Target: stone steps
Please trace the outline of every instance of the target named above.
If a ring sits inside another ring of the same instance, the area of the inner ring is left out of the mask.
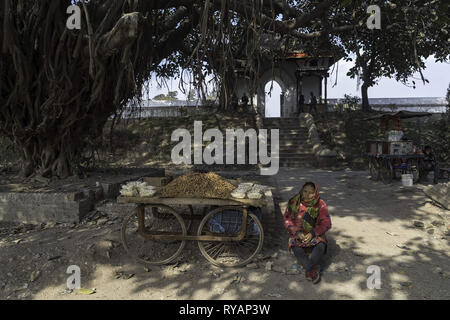
[[[279,146],[279,152],[296,152],[305,153],[309,153],[313,152],[313,148],[311,146],[299,145],[288,145],[290,146],[282,145],[284,146]]]
[[[313,168],[314,166],[314,162],[304,162],[290,161],[286,161],[284,162],[280,162],[279,166],[282,167],[303,168]]]
[[[287,144],[292,142],[286,142],[280,141],[279,147],[279,151],[282,152],[282,151],[287,152],[305,152],[309,153],[313,152],[313,146],[309,144],[303,144],[299,143],[293,144]],[[272,143],[268,143],[268,150],[270,150],[271,144]]]
[[[279,165],[282,167],[313,167],[316,161],[312,148],[313,147],[308,141],[308,128],[301,123],[299,119],[285,118],[267,118],[263,120],[263,127],[269,129],[279,129]],[[269,133],[268,146],[269,153],[271,145],[270,135]]]
[[[290,138],[300,137],[307,138],[308,136],[308,132],[279,132],[279,137]]]
[[[279,154],[280,161],[281,160],[288,159],[292,160],[293,159],[301,160],[310,159],[315,157],[314,154],[310,153],[301,153],[297,154],[289,153],[282,153],[284,154]],[[270,153],[269,156],[271,156]]]
[[[293,139],[282,139],[280,136],[279,142],[279,146],[282,147],[290,147],[305,148],[305,149],[314,147],[313,146],[313,145],[308,142],[310,141],[305,141],[305,139],[299,139],[301,138]],[[271,145],[271,140],[268,140],[268,145]]]
[[[297,125],[291,125],[281,124],[279,125],[264,125],[263,129],[278,129],[281,131],[293,130],[308,131],[308,128],[299,126]]]
[[[287,158],[307,158],[313,156],[312,152],[300,152],[292,153],[284,152],[280,152],[279,155],[280,159]]]
[[[287,159],[280,159],[279,163],[279,167],[294,167],[303,168],[301,167],[311,168],[315,167],[315,163],[316,163],[313,158],[309,160],[303,159],[305,160]],[[262,167],[270,167],[269,165],[265,165]]]

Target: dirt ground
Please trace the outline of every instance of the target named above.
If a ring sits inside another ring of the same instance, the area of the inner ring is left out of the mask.
[[[242,268],[218,268],[207,262],[194,242],[188,242],[183,253],[175,264],[164,266],[147,266],[134,260],[127,255],[120,241],[120,231],[122,219],[126,212],[118,216],[107,212],[99,212],[81,224],[20,225],[0,223],[0,299],[60,299],[64,300],[89,299],[162,299],[386,299],[450,299],[450,211],[442,208],[425,196],[421,189],[423,185],[406,188],[398,181],[388,185],[370,180],[366,171],[280,168],[278,175],[264,178],[263,183],[274,186],[275,208],[274,216],[262,218],[265,235],[264,248],[254,263]],[[288,199],[296,193],[304,182],[310,180],[316,181],[329,208],[333,226],[328,233],[329,243],[328,254],[323,262],[321,283],[314,285],[305,279],[302,271],[297,271],[294,257],[287,252],[287,234],[282,224],[281,215]],[[81,288],[96,290],[94,294],[84,295],[67,289],[67,267],[77,265],[81,270]],[[368,268],[371,264],[381,268],[381,289],[367,289]]]

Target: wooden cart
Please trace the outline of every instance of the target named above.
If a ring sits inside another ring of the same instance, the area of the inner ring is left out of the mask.
[[[257,214],[261,207],[267,204],[266,200],[238,199],[183,198],[141,197],[128,197],[118,196],[117,203],[135,203],[137,209],[125,216],[122,227],[122,242],[127,252],[142,262],[155,265],[168,264],[177,258],[181,253],[187,241],[197,241],[201,254],[210,262],[215,265],[225,267],[234,267],[246,265],[258,254],[262,247],[264,239],[263,227]],[[189,233],[195,219],[201,219],[196,234]],[[188,213],[180,213],[175,210],[174,205],[189,207]],[[194,212],[194,206],[206,206],[200,216]],[[211,206],[215,208],[207,212]]]
[[[395,178],[401,178],[401,174],[412,174],[414,183],[418,182],[419,178],[419,162],[423,155],[417,154],[394,155],[384,154],[365,154],[369,159],[369,172],[372,180],[376,181],[380,179],[386,184],[388,184]]]

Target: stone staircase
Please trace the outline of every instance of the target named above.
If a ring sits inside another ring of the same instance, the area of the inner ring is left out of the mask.
[[[270,134],[270,129],[279,129],[279,143],[280,167],[313,167],[316,160],[312,150],[312,146],[308,141],[308,130],[305,124],[301,124],[299,118],[263,118],[263,128],[268,129],[269,145],[269,153],[271,149]]]

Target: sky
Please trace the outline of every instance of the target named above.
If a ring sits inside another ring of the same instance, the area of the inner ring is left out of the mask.
[[[416,97],[445,97],[450,81],[450,63],[436,63],[433,57],[429,57],[425,62],[426,67],[422,72],[424,76],[430,82],[424,84],[420,78],[420,73],[414,75],[416,85],[416,89],[406,86],[399,82],[385,77],[381,78],[377,85],[368,89],[369,98],[393,98]],[[356,90],[357,83],[357,79],[352,79],[345,75],[352,66],[352,61],[347,62],[340,60],[333,73],[328,79],[328,84],[327,89],[329,98],[342,98],[344,94],[356,95],[361,97],[361,92]],[[338,69],[337,85],[333,87],[336,81],[336,69]]]
[[[450,81],[450,63],[436,63],[433,57],[429,57],[425,62],[426,67],[423,71],[424,76],[430,82],[423,84],[418,73],[414,76],[416,84],[416,89],[406,86],[401,83],[391,79],[383,77],[379,80],[378,84],[368,90],[369,98],[393,98],[416,97],[445,97]],[[357,90],[357,80],[349,78],[346,74],[351,67],[353,62],[341,60],[335,65],[334,71],[331,67],[327,86],[328,98],[343,98],[344,94],[355,95],[361,97],[360,90]],[[169,87],[170,91],[178,91],[178,99],[185,99],[185,95],[178,89],[178,79],[169,79],[167,83]],[[158,88],[155,80],[151,80],[150,97],[152,98],[158,94],[162,93],[167,94],[168,88]],[[281,90],[278,86],[274,86],[273,97],[279,96]],[[337,74],[337,83],[336,80],[336,72]]]

